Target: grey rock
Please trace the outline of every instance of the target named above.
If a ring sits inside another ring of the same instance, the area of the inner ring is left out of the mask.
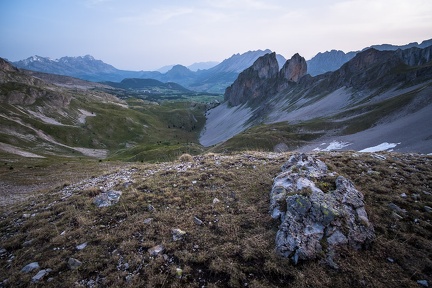
[[[221,202],[218,198],[214,198],[212,202],[213,204],[214,205]]]
[[[8,251],[7,250],[1,247],[0,248],[0,255],[4,254]]]
[[[145,224],[150,224],[153,220],[153,218],[147,218],[142,222]]]
[[[417,283],[422,286],[427,287],[429,287],[428,282],[427,280],[417,280]]]
[[[180,229],[176,228],[177,229],[172,229],[172,235],[173,241],[176,241],[183,240],[186,234],[186,232]]]
[[[84,243],[83,243],[79,245],[76,246],[77,251],[78,250],[82,250],[87,247],[88,243],[86,242]]]
[[[205,223],[203,221],[198,218],[199,217],[194,216],[194,219],[193,220],[195,224],[199,225],[203,225]]]
[[[314,259],[324,254],[328,265],[336,269],[339,268],[333,259],[337,254],[337,247],[344,246],[360,249],[369,245],[375,238],[373,226],[369,221],[364,205],[363,194],[356,189],[351,181],[341,176],[336,178],[334,185],[337,189],[324,192],[317,186],[323,177],[337,177],[334,173],[329,173],[326,164],[310,155],[300,154],[294,154],[282,167],[282,173],[275,177],[270,197],[270,213],[273,218],[281,221],[276,237],[276,249],[279,254],[285,257],[290,257],[295,264],[300,260]]]
[[[74,258],[69,258],[68,262],[68,266],[71,270],[75,270],[79,268],[83,263],[80,261]]]
[[[93,203],[98,207],[107,207],[112,205],[118,202],[122,193],[121,191],[109,190],[111,191],[104,192],[98,195],[94,198]]]
[[[23,242],[22,246],[23,244],[23,247],[27,247],[31,246],[34,242],[36,240],[32,239],[30,240],[28,240],[24,242]]]
[[[149,212],[151,212],[155,211],[155,209],[153,205],[150,204],[149,203],[147,208]]]
[[[428,206],[425,205],[424,208],[425,211],[429,213],[432,213],[432,207]]]
[[[37,263],[39,262],[34,262],[30,263],[25,266],[21,269],[21,272],[27,273],[32,272],[32,271],[40,268],[39,264]]]
[[[40,270],[36,275],[32,277],[32,282],[37,282],[39,281],[44,277],[50,272],[53,270],[49,269],[42,269],[44,270]]]
[[[153,247],[149,249],[148,250],[149,254],[152,256],[156,256],[163,252],[164,250],[164,246],[162,245],[158,245]]]
[[[406,210],[401,208],[397,205],[393,203],[389,203],[388,206],[390,209],[399,214],[406,214],[407,212]]]

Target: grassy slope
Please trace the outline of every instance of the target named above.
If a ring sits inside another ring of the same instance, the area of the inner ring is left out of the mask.
[[[419,155],[385,154],[387,160],[379,160],[371,154],[341,153],[320,153],[318,157],[328,164],[330,169],[350,178],[365,197],[367,211],[377,233],[377,239],[369,251],[343,251],[337,260],[340,270],[332,270],[318,260],[294,266],[274,254],[274,241],[278,223],[268,216],[269,194],[274,176],[280,172],[280,167],[290,155],[252,152],[229,156],[213,154],[197,156],[189,163],[134,164],[130,186],[119,183],[116,189],[123,191],[119,204],[105,208],[96,208],[92,203],[93,197],[99,193],[99,184],[66,186],[73,194],[64,194],[59,188],[36,195],[28,200],[2,209],[0,225],[1,247],[7,250],[0,257],[0,280],[8,279],[7,287],[27,287],[36,271],[25,275],[19,270],[30,262],[38,261],[42,269],[51,268],[51,272],[42,282],[45,287],[90,285],[91,281],[99,286],[118,287],[128,285],[135,287],[228,287],[247,286],[253,287],[417,287],[416,280],[425,279],[432,283],[432,215],[424,210],[425,205],[432,206],[432,157]],[[147,250],[157,244],[165,245],[164,256],[151,257]],[[173,241],[171,231],[175,227],[188,232],[184,240]],[[84,262],[78,270],[70,270],[66,265],[70,256]],[[388,203],[394,203],[408,212],[398,216],[389,208]],[[193,220],[194,216],[204,221],[204,225],[196,225]],[[83,251],[74,247],[85,242],[89,244]],[[146,218],[154,218],[148,225],[143,222]],[[181,279],[177,273],[177,267],[183,270]],[[154,207],[154,212],[148,209],[149,203]],[[215,198],[219,199],[220,203],[212,204]],[[407,198],[399,197],[404,192]],[[35,215],[28,218],[24,214]],[[59,173],[53,168],[52,173]]]

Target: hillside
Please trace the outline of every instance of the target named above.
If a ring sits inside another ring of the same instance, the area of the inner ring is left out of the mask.
[[[185,152],[193,153],[202,150],[197,143],[197,136],[204,122],[203,113],[207,106],[193,101],[163,102],[159,103],[157,95],[152,95],[152,101],[139,99],[133,95],[126,98],[130,93],[125,90],[113,90],[102,85],[62,76],[20,71],[1,59],[0,80],[0,118],[1,122],[0,131],[1,153],[10,153],[35,157],[94,157],[102,159],[107,157],[142,161],[147,160],[168,159]],[[116,98],[116,94],[121,93],[126,100]]]
[[[52,165],[41,169],[45,159],[34,160],[32,168],[17,165],[13,174],[2,165],[2,179],[13,177],[15,185],[26,186],[27,177],[57,176],[65,182],[28,195],[26,200],[0,208],[0,281],[3,287],[26,287],[32,285],[42,285],[46,287],[70,286],[99,287],[118,287],[128,285],[136,287],[241,287],[397,287],[419,287],[420,283],[432,283],[431,262],[432,244],[431,207],[432,157],[423,155],[388,153],[321,152],[314,155],[325,162],[331,171],[349,178],[364,196],[365,207],[376,234],[375,242],[366,250],[342,249],[334,260],[339,268],[331,268],[323,258],[301,262],[296,265],[275,253],[275,240],[278,222],[269,216],[269,196],[273,179],[291,155],[283,153],[246,152],[232,155],[207,154],[177,161],[157,164],[135,164],[122,167],[114,163],[80,162],[81,170],[93,170],[82,182],[66,180],[64,170]],[[118,203],[108,207],[96,207],[96,199],[107,191],[121,192]],[[75,161],[64,159],[62,166],[73,167]],[[331,187],[324,178],[319,187]],[[70,173],[78,173],[80,169],[71,168]],[[105,173],[96,172],[106,168]]]
[[[257,60],[251,68],[241,73],[237,79],[227,90],[225,94],[226,102],[207,112],[207,120],[199,142],[206,147],[214,146],[213,151],[233,151],[245,149],[263,149],[272,151],[278,147],[284,147],[285,151],[299,149],[303,151],[341,149],[361,150],[381,145],[396,151],[430,153],[432,145],[430,134],[432,84],[431,46],[426,48],[411,48],[406,50],[384,51],[369,49],[358,54],[338,70],[314,77],[302,73],[297,80],[282,77],[281,73],[255,74],[250,71],[273,71],[275,66],[274,54],[268,54]],[[303,71],[305,59],[292,62],[298,64],[289,71]]]

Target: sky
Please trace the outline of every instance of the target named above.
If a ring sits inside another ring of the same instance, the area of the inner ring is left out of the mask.
[[[130,70],[155,70],[165,65],[180,64],[187,66],[197,62],[216,61],[220,62],[234,54],[261,49],[271,49],[288,59],[297,52],[308,60],[318,53],[335,49],[347,52],[356,51],[375,44],[391,44],[400,45],[432,39],[432,0],[218,0],[0,0],[0,56],[14,62],[35,55],[57,59],[64,56],[78,56],[91,55],[119,69]]]

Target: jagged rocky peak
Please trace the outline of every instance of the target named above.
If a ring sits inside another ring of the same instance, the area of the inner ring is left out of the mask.
[[[3,71],[8,71],[10,72],[14,71],[18,71],[18,69],[13,66],[8,62],[5,59],[1,58],[0,59],[0,70]]]
[[[290,60],[286,61],[280,72],[277,58],[277,54],[273,52],[260,57],[254,62],[252,66],[242,72],[231,86],[226,89],[225,95],[225,99],[230,105],[235,106],[246,103],[248,100],[263,99],[270,95],[274,95],[279,91],[286,88],[290,82],[298,82],[300,78],[307,73],[307,65],[305,59],[298,54],[295,54]]]
[[[265,95],[268,90],[269,80],[277,79],[279,71],[279,66],[276,57],[276,53],[272,52],[264,55],[260,57],[254,62],[252,66],[241,72],[233,84],[226,89],[224,97],[227,102],[232,106],[243,104],[250,100],[259,98]]]
[[[258,72],[258,77],[262,79],[266,79],[273,78],[276,76],[279,71],[279,66],[276,57],[276,53],[272,52],[258,58],[251,67],[253,70]]]
[[[306,60],[297,53],[296,54],[292,56],[292,58],[285,63],[280,72],[280,74],[281,78],[290,81],[298,82],[299,79],[307,73],[307,65]]]

